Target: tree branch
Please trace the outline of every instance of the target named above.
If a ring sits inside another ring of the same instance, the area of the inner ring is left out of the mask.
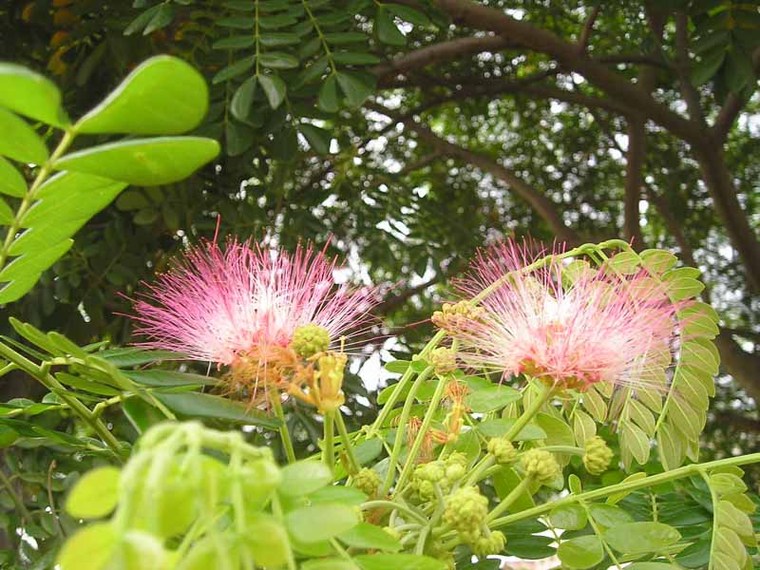
[[[732,376],[747,392],[756,402],[760,402],[760,363],[760,355],[748,353],[742,349],[732,337],[730,332],[723,330],[715,339],[716,346],[719,350],[723,366],[729,371]]]
[[[565,68],[577,72],[612,97],[620,100],[628,106],[639,110],[647,117],[687,142],[698,142],[706,139],[706,133],[697,125],[682,117],[654,99],[641,88],[631,83],[623,76],[609,69],[604,65],[578,53],[575,44],[566,42],[550,31],[538,28],[526,22],[516,20],[500,10],[474,3],[468,0],[436,0],[437,5],[452,17],[455,22],[477,29],[495,32],[524,47],[551,56]]]
[[[596,5],[593,9],[585,23],[577,43],[577,47],[578,53],[582,54],[586,52],[588,44],[594,24],[601,10],[601,5]]]
[[[688,36],[688,16],[683,12],[676,12],[675,18],[676,71],[678,75],[682,94],[686,103],[690,118],[694,121],[702,126],[704,125],[704,117],[698,93],[690,79],[690,74]]]
[[[511,170],[490,158],[468,150],[441,138],[431,130],[408,117],[404,117],[393,111],[372,103],[370,108],[402,123],[441,154],[460,159],[492,175],[496,178],[508,184],[515,193],[529,204],[538,215],[547,222],[558,238],[571,244],[576,244],[581,240],[575,231],[566,226],[559,211],[554,203],[542,193],[524,181]]]
[[[385,81],[399,74],[403,74],[441,62],[485,52],[499,51],[508,47],[514,46],[514,42],[497,35],[489,35],[487,36],[459,38],[424,47],[407,53],[388,62],[377,65],[372,69],[372,73],[377,77],[379,86],[383,87]]]
[[[711,134],[721,145],[725,140],[739,113],[746,103],[746,99],[743,99],[731,91],[727,97],[725,102],[719,113],[714,125],[711,130]],[[760,46],[752,54],[753,67],[756,74],[760,73]]]

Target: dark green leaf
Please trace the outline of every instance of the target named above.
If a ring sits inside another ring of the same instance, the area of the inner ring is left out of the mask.
[[[279,76],[273,75],[259,75],[258,78],[259,83],[263,90],[272,109],[277,109],[284,100],[286,95],[287,88],[285,83]]]
[[[245,405],[222,397],[194,392],[172,393],[164,393],[154,392],[155,397],[175,413],[191,418],[205,418],[217,420],[225,420],[238,423],[249,424],[272,429],[277,428],[278,424],[277,420],[255,409],[248,409]]]

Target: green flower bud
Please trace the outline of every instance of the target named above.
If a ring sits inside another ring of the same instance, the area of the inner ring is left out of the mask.
[[[308,358],[316,354],[327,350],[331,341],[329,333],[324,327],[314,324],[300,325],[295,329],[290,346],[296,353],[303,358]]]
[[[504,550],[506,543],[506,537],[501,531],[493,531],[488,533],[488,535],[482,535],[471,544],[471,547],[474,554],[479,557],[483,557],[500,553]]]
[[[488,512],[488,499],[482,495],[477,487],[465,487],[457,490],[447,497],[443,517],[444,522],[458,531],[465,539],[472,538],[473,530],[478,533],[481,526],[485,523]]]
[[[465,455],[461,453],[453,453],[444,461],[445,467],[445,479],[450,484],[460,480],[466,475],[467,471],[468,461]]]
[[[550,482],[560,475],[561,469],[558,463],[552,454],[542,449],[531,449],[522,454],[521,459],[521,466],[526,475],[533,478],[539,483],[544,484]]]
[[[428,359],[437,374],[444,374],[456,370],[457,366],[456,353],[449,348],[440,347],[431,351]]]
[[[422,480],[432,482],[440,482],[445,476],[445,467],[442,461],[434,461],[420,465],[415,469],[414,476]]]
[[[379,475],[374,470],[367,468],[362,468],[353,478],[353,486],[365,493],[370,497],[374,496],[376,494],[381,482]]]
[[[499,437],[488,440],[487,449],[488,453],[494,456],[496,463],[500,465],[506,464],[515,459],[517,452],[512,443],[507,439],[503,437]]]
[[[613,456],[613,452],[607,445],[604,439],[598,436],[594,436],[586,441],[585,446],[585,453],[583,457],[583,463],[588,473],[595,475],[599,475],[608,469]]]

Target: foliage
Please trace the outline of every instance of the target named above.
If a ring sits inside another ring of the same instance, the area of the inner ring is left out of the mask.
[[[539,559],[556,553],[567,567],[588,568],[635,561],[631,568],[752,566],[754,504],[738,466],[756,461],[755,455],[705,463],[682,464],[754,449],[758,430],[746,391],[757,396],[757,255],[756,137],[757,11],[751,4],[719,1],[662,3],[489,2],[488,18],[477,20],[472,1],[330,2],[315,0],[111,2],[33,0],[0,6],[0,58],[16,63],[0,64],[0,222],[0,304],[3,308],[0,366],[5,404],[0,405],[3,564],[10,568],[49,568],[70,536],[65,556],[78,557],[77,548],[110,547],[128,568],[133,547],[156,556],[217,539],[248,561],[262,545],[238,538],[234,513],[283,537],[281,554],[306,568],[409,567],[421,551],[438,561],[416,558],[424,569],[453,554],[458,567],[488,567],[470,556],[493,551]],[[264,458],[274,474],[287,459],[276,434],[288,433],[298,458],[332,450],[326,419],[294,401],[285,405],[285,422],[217,395],[222,389],[199,368],[171,363],[178,355],[130,348],[124,297],[189,242],[215,231],[291,246],[307,236],[347,255],[357,276],[396,284],[381,305],[397,357],[386,368],[402,378],[376,396],[348,372],[342,386],[348,397],[331,480],[291,502],[281,488],[251,512],[231,495],[193,486],[191,503],[220,513],[215,525],[165,539],[155,517],[114,540],[112,521],[81,527],[79,519],[124,512],[142,500],[119,483],[145,454],[187,453],[150,440],[151,428],[223,443],[193,456],[209,473],[233,473],[232,447]],[[622,234],[637,250],[616,242],[574,250],[579,262],[598,264],[611,249],[610,268],[643,267],[671,287],[672,300],[701,296],[718,310],[696,301],[677,316],[685,336],[661,391],[595,389],[555,399],[530,413],[543,388],[539,382],[497,387],[460,370],[439,376],[428,366],[430,325],[396,328],[427,319],[449,291],[434,288],[455,273],[482,242],[524,232],[577,244]],[[488,531],[466,541],[446,503],[454,495],[476,515],[483,504],[452,474],[443,501],[416,459],[456,474],[459,452],[466,458],[467,479],[487,501]],[[333,536],[319,553],[297,542],[310,532],[321,492],[353,523],[344,506],[360,504],[365,521]],[[520,468],[522,457],[532,449],[548,450],[562,464],[563,478],[541,486]],[[585,447],[597,435],[614,451],[614,467],[597,478]],[[427,427],[442,430],[454,415],[467,426],[452,444],[435,445],[423,438]],[[469,391],[462,405],[447,407],[445,386],[464,380]],[[222,433],[191,424],[150,427],[171,418],[199,418]],[[359,501],[355,485],[370,490],[379,478],[382,494]],[[538,44],[547,31],[564,43],[555,52]],[[666,249],[677,249],[689,267],[678,267]],[[22,65],[54,74],[58,85]],[[506,435],[516,450],[491,444]],[[285,516],[302,507],[305,518]]]

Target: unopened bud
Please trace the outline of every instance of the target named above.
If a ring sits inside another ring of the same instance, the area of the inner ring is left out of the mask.
[[[456,354],[452,349],[444,347],[440,347],[431,351],[428,359],[437,374],[445,374],[453,371],[457,369],[457,363]]]
[[[381,480],[379,476],[374,470],[367,468],[362,468],[353,478],[352,485],[370,497],[374,496],[377,493]]]
[[[476,487],[465,487],[455,491],[446,498],[445,509],[443,515],[444,522],[461,533],[470,535],[474,529],[480,529],[483,523],[485,523],[488,512],[488,499],[480,493]]]
[[[290,346],[297,354],[303,358],[308,358],[314,355],[327,350],[331,341],[329,333],[324,327],[314,324],[300,325],[295,329]]]
[[[588,473],[595,475],[599,475],[608,469],[613,456],[613,452],[607,445],[604,439],[598,436],[594,436],[586,441],[585,446],[585,452],[583,458],[583,463]]]
[[[487,448],[488,453],[494,456],[496,463],[500,465],[506,464],[514,460],[517,454],[517,452],[511,441],[503,437],[497,437],[488,441]]]
[[[552,454],[542,449],[530,449],[521,455],[521,466],[526,475],[534,479],[541,484],[549,483],[560,475],[561,469],[558,463]]]

